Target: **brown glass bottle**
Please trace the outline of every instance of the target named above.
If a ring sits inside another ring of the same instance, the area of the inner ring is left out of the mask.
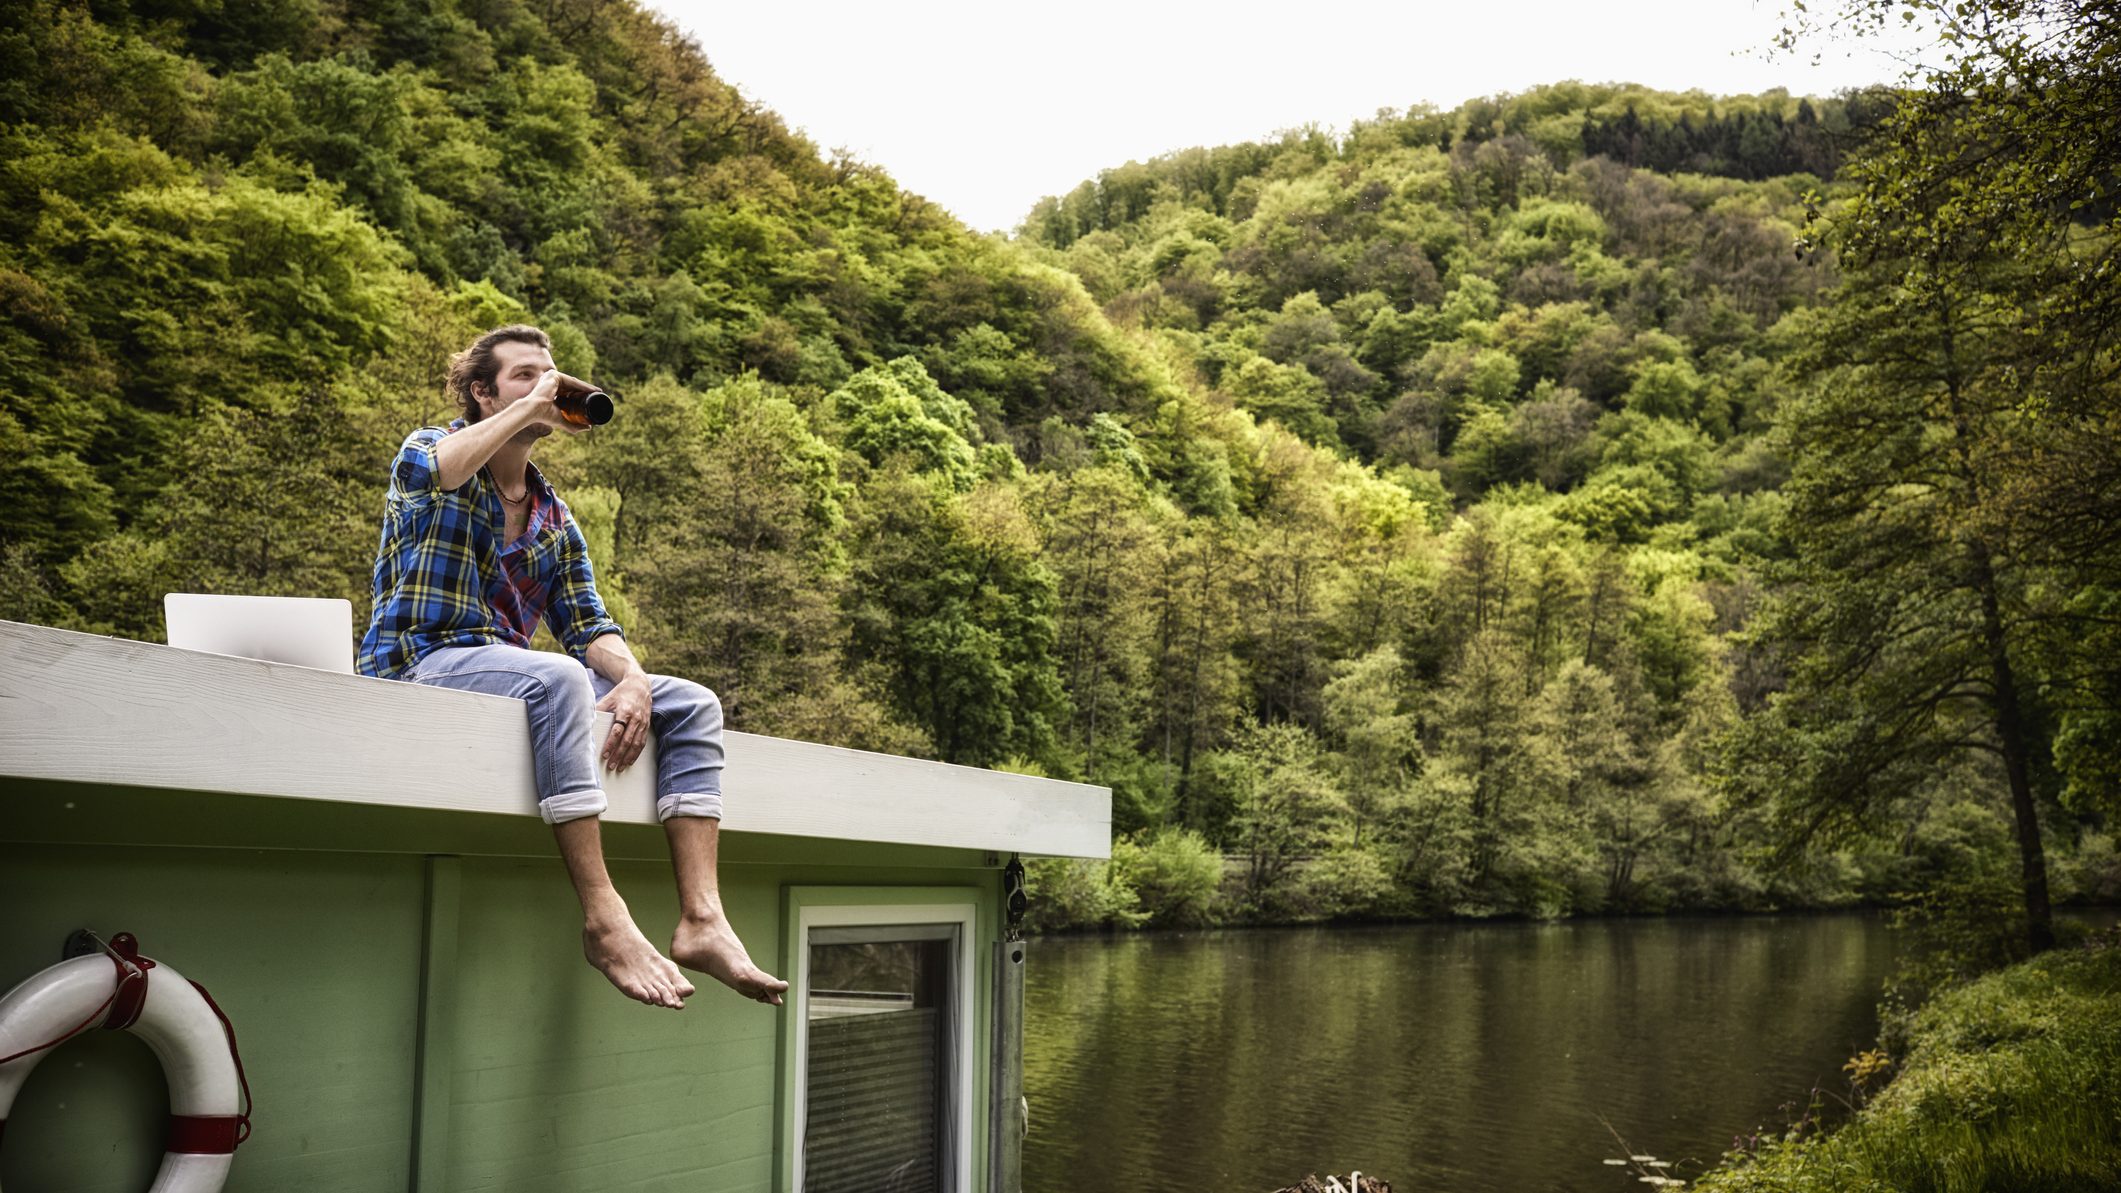
[[[615,405],[610,396],[596,386],[564,374],[559,374],[553,400],[561,414],[568,422],[585,427],[603,425],[611,420],[615,413]]]

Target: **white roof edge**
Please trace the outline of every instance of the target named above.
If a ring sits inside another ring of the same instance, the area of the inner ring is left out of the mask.
[[[222,792],[441,810],[536,815],[526,719],[518,701],[0,620],[0,782],[9,777]],[[1105,858],[1110,852],[1110,788],[742,733],[728,734],[724,829],[826,839],[956,847],[1047,856]],[[651,783],[610,784],[608,820],[655,824]]]

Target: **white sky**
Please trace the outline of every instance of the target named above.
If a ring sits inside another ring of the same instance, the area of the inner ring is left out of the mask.
[[[1784,0],[1516,0],[1489,2],[1307,0],[1199,2],[1076,0],[1034,5],[995,0],[792,0],[647,0],[699,40],[718,74],[828,150],[844,148],[981,230],[1010,230],[1041,196],[1065,192],[1105,168],[1187,147],[1250,140],[1309,122],[1338,129],[1377,110],[1430,102],[1446,110],[1469,98],[1574,78],[1731,95],[1782,86],[1809,95],[1898,78],[1900,65],[1869,44],[1828,43],[1816,68],[1810,55],[1767,59]]]

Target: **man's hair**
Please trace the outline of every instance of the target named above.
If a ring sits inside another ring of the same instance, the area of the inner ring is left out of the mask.
[[[550,350],[551,343],[546,333],[532,325],[514,324],[495,328],[481,335],[468,347],[451,357],[446,391],[458,402],[465,420],[472,424],[480,420],[481,412],[473,389],[477,385],[494,386],[498,370],[495,348],[500,344],[512,342],[528,343]]]

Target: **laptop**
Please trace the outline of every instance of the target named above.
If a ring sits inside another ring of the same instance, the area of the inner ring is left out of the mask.
[[[171,593],[164,596],[168,645],[184,649],[296,665],[351,674],[354,670],[351,602],[345,599],[280,597]]]

